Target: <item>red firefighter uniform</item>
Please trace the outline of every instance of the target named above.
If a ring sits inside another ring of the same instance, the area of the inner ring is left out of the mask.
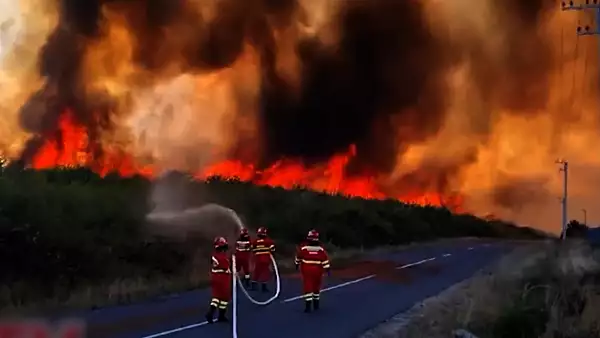
[[[214,242],[214,251],[212,255],[211,283],[212,297],[210,304],[209,310],[206,315],[206,318],[209,323],[213,322],[214,313],[218,308],[218,321],[226,323],[227,319],[225,315],[231,294],[231,285],[232,279],[230,261],[227,251],[228,249],[228,243],[226,239],[222,237],[217,237]]]
[[[248,229],[244,228],[240,231],[240,235],[236,243],[236,267],[239,274],[243,273],[243,281],[244,285],[249,286],[250,282],[250,270],[251,248],[251,239],[248,232]]]
[[[305,312],[310,312],[312,306],[317,311],[319,308],[320,294],[322,282],[322,276],[325,270],[329,273],[330,265],[328,254],[319,242],[319,233],[315,230],[311,230],[308,234],[306,242],[299,246],[295,259],[296,268],[300,267],[303,283],[303,291],[305,302]]]
[[[267,229],[264,227],[260,227],[257,232],[257,238],[251,242],[251,248],[254,258],[254,266],[252,280],[252,289],[255,288],[256,283],[261,283],[262,291],[267,293],[267,283],[271,276],[270,273],[271,255],[275,250],[275,244],[267,235]]]

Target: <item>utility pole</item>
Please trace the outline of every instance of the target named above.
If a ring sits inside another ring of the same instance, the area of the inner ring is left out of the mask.
[[[561,159],[557,160],[556,159],[556,163],[562,165],[559,171],[563,173],[563,194],[561,202],[562,204],[562,218],[561,237],[563,240],[566,238],[567,220],[567,210],[568,188],[568,161]]]
[[[584,12],[592,11],[595,24],[595,29],[591,29],[589,25],[583,26],[585,27],[577,26],[576,31],[577,36],[596,36],[600,35],[600,0],[587,0],[583,1],[579,0],[577,5],[574,1],[562,2],[561,5],[563,11],[579,11]],[[567,214],[567,190],[568,162],[563,160],[557,160],[557,163],[562,164],[560,171],[562,171],[564,175],[564,183],[562,205],[563,209],[562,224],[562,236],[564,240],[566,236]],[[584,224],[587,225],[587,213],[586,209],[582,209],[584,216]],[[600,55],[600,39],[598,43],[599,57]]]
[[[593,11],[593,15],[595,24],[595,29],[592,30],[588,24],[583,27],[577,25],[576,32],[577,36],[596,36],[600,35],[600,0],[585,0],[585,3],[575,4],[574,1],[564,2],[564,0],[561,4],[563,11],[580,11],[582,12]],[[600,38],[598,41],[598,54],[600,58]],[[583,2],[582,0],[578,2]]]
[[[575,1],[563,2],[561,4],[563,11],[580,11],[584,12],[589,11],[593,11],[594,13],[595,29],[592,30],[588,24],[583,27],[579,26],[576,29],[577,36],[595,36],[600,35],[600,0],[585,0],[585,3],[575,4]],[[600,39],[599,41],[598,48],[600,52]]]

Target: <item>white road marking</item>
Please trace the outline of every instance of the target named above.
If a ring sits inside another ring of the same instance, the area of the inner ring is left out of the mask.
[[[332,286],[321,290],[321,293],[336,289],[350,285],[361,282],[362,281],[370,279],[376,276],[377,275],[373,274],[361,278]],[[289,298],[282,301],[281,303],[286,303],[297,300],[303,298],[303,295],[302,295],[294,297],[290,298]]]
[[[321,293],[325,292],[344,287],[350,285],[358,283],[375,277],[377,275],[373,274],[354,280],[353,280],[332,286],[321,290]],[[435,257],[416,262],[396,267],[395,269],[402,269],[422,264],[436,259]],[[300,295],[283,300],[282,303],[286,303],[301,299],[303,298],[303,295]]]
[[[444,254],[443,257],[449,257],[452,255],[450,254]]]
[[[394,268],[396,269],[402,269],[418,265],[431,261],[435,260],[436,258],[434,257],[432,258],[430,258],[422,260],[417,262],[411,263]]]
[[[209,323],[205,321],[203,322],[189,325],[174,329],[166,331],[161,332],[154,334],[142,337],[143,338],[154,338],[164,336],[183,331],[203,326]]]
[[[199,323],[193,324],[170,330],[161,332],[155,334],[142,337],[140,338],[153,338],[160,337],[183,331],[203,326],[209,323],[205,321]],[[358,283],[372,278],[377,275],[373,274],[358,279],[346,282],[329,287],[321,290],[321,292],[325,292],[344,287],[350,285]],[[414,266],[420,265],[431,261],[436,260],[436,256],[431,258],[425,259],[417,262],[411,263],[396,267],[395,269],[399,270]],[[286,303],[294,301],[304,297],[301,295],[295,297],[289,298],[282,301],[281,303]],[[443,256],[445,257],[451,254],[447,254]],[[473,248],[469,248],[470,251]]]

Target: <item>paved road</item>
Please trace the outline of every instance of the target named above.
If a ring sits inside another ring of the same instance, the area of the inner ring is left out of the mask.
[[[259,307],[252,304],[239,293],[238,318],[238,333],[240,338],[302,338],[306,337],[353,338],[396,314],[406,310],[419,301],[441,292],[450,286],[467,278],[484,266],[490,263],[512,247],[508,244],[465,240],[441,245],[416,247],[392,254],[371,255],[368,259],[369,263],[352,268],[334,271],[332,277],[327,279],[321,298],[322,307],[319,313],[303,314],[303,301],[300,297],[300,282],[297,276],[288,276],[282,280],[281,297],[269,306]],[[209,290],[199,290],[155,301],[134,305],[101,309],[84,315],[90,326],[90,337],[131,338],[153,338],[158,337],[181,338],[188,337],[223,338],[232,337],[231,325],[216,323],[209,326],[202,318],[209,300]],[[266,299],[267,295],[258,293],[256,297]]]

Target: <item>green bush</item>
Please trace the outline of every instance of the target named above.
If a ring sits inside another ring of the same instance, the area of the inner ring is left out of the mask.
[[[504,311],[500,317],[496,321],[493,327],[492,333],[494,338],[520,338],[539,337],[544,333],[546,324],[549,318],[549,314],[548,310],[545,306],[543,297],[545,290],[538,289],[523,299],[520,299]]]
[[[21,302],[48,297],[56,297],[69,290],[91,285],[109,283],[117,279],[181,274],[192,265],[192,248],[160,238],[149,239],[144,230],[145,216],[153,207],[149,200],[153,183],[143,177],[123,178],[113,175],[102,178],[87,169],[24,170],[13,168],[4,168],[0,175],[0,262],[3,272],[0,276],[1,284],[30,291],[23,292]],[[237,210],[251,226],[263,225],[268,226],[273,237],[279,242],[296,243],[311,228],[319,229],[325,241],[339,248],[360,247],[367,248],[390,244],[398,244],[444,237],[475,236],[532,238],[538,236],[535,232],[497,221],[490,222],[468,215],[454,215],[445,208],[411,206],[394,200],[376,201],[317,193],[302,189],[288,190],[257,186],[249,183],[215,178],[204,182],[194,181],[185,175],[174,173],[163,179],[172,181],[182,187],[180,206],[187,207],[208,203],[218,203]]]
[[[595,250],[584,241],[568,239],[557,245],[548,246],[543,254],[525,270],[519,273],[513,281],[503,279],[503,283],[499,283],[495,286],[504,290],[487,290],[490,292],[499,291],[503,293],[505,303],[498,307],[498,316],[491,317],[489,322],[482,321],[475,332],[481,337],[505,338],[522,337],[585,338],[600,337],[600,318],[597,314],[600,303],[598,296],[598,287],[600,283],[599,252]]]

